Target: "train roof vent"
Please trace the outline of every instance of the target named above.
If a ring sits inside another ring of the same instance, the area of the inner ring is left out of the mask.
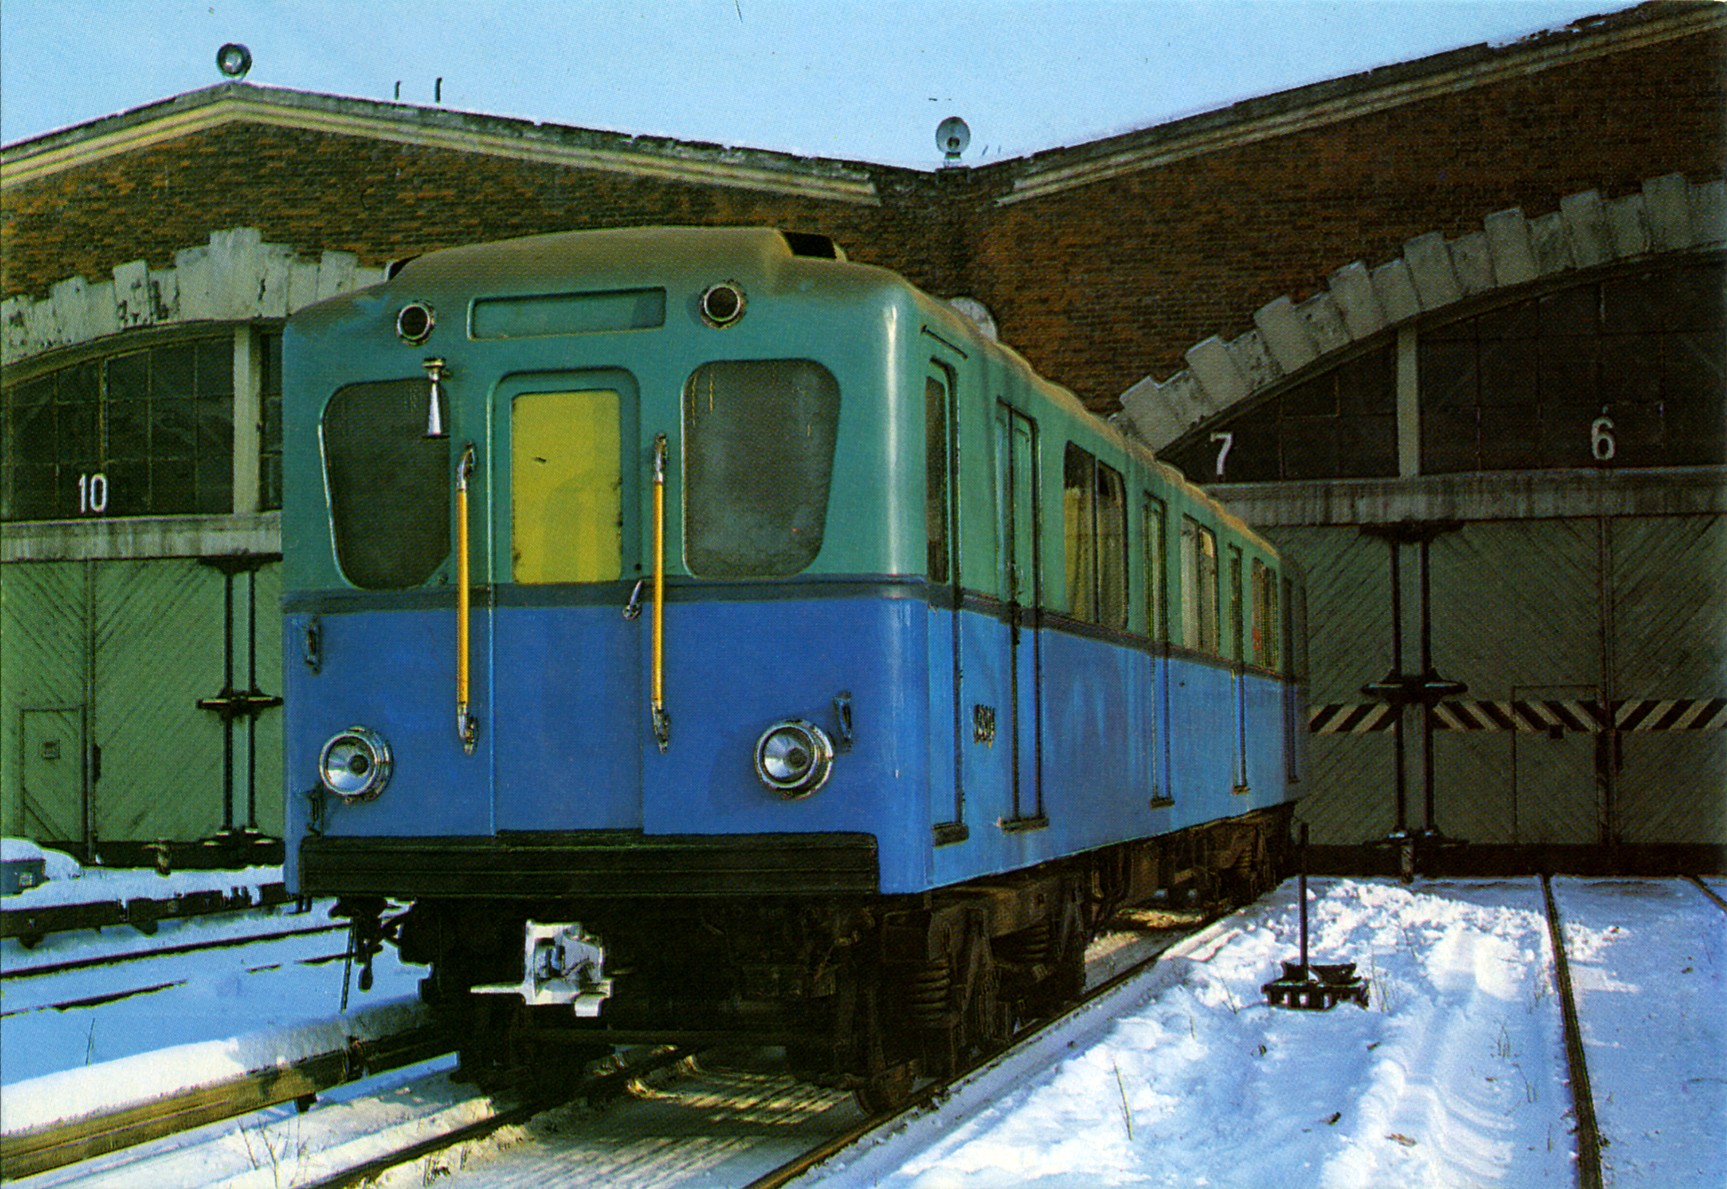
[[[842,249],[829,237],[824,234],[781,230],[781,234],[794,256],[839,260],[844,261],[846,257]]]

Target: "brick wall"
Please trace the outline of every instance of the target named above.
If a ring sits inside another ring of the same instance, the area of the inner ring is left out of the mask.
[[[175,250],[204,243],[213,229],[248,225],[305,253],[342,248],[370,265],[456,243],[560,229],[648,223],[764,223],[828,233],[857,260],[888,265],[939,295],[971,294],[992,308],[1006,341],[1101,410],[1141,376],[1175,372],[1185,349],[1213,333],[1229,338],[1249,328],[1252,311],[1278,295],[1305,298],[1335,269],[1357,259],[1378,264],[1416,234],[1473,230],[1488,213],[1516,206],[1532,217],[1556,209],[1560,196],[1596,188],[1609,197],[1634,192],[1646,178],[1677,172],[1698,182],[1727,170],[1727,38],[1718,25],[1706,32],[1464,89],[1324,126],[1228,147],[1013,204],[999,204],[1018,180],[1097,152],[1092,145],[980,168],[933,173],[871,167],[882,204],[874,207],[720,186],[676,182],[288,128],[235,124],[119,155],[8,189],[0,219],[0,296],[45,294],[52,283],[78,273],[96,279],[129,259],[167,267]]]

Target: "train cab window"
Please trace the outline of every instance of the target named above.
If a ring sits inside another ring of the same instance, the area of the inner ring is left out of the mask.
[[[1279,633],[1281,622],[1279,604],[1279,591],[1277,573],[1256,558],[1252,564],[1252,612],[1251,627],[1252,663],[1257,667],[1276,671],[1280,668]]]
[[[925,425],[927,574],[931,583],[946,584],[949,576],[949,531],[950,517],[948,480],[949,462],[948,410],[951,375],[941,368],[941,374],[926,375],[925,398]]]
[[[1182,526],[1182,643],[1187,648],[1214,654],[1218,652],[1218,590],[1216,538],[1215,532],[1184,516]]]
[[[1125,486],[1121,474],[1080,447],[1069,442],[1064,459],[1064,514],[1069,610],[1076,619],[1117,627],[1127,626],[1127,550]]]
[[[449,439],[426,439],[426,381],[418,378],[356,384],[339,389],[330,400],[323,418],[322,441],[337,561],[348,581],[365,589],[400,589],[424,584],[450,553],[451,464]]]
[[[620,395],[615,390],[522,393],[511,401],[511,513],[512,577],[518,583],[572,583],[616,580],[621,574],[622,539]]]
[[[1161,641],[1167,639],[1166,575],[1166,512],[1164,502],[1147,494],[1144,501],[1143,520],[1144,560],[1146,598],[1144,631],[1151,640]]]
[[[684,486],[685,560],[692,574],[710,577],[777,577],[799,573],[817,557],[823,540],[839,418],[840,396],[837,381],[827,369],[810,360],[718,361],[700,366],[686,382],[684,396],[685,463]]]

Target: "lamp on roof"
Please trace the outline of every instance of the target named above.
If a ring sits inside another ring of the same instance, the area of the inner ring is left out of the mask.
[[[238,81],[244,77],[251,68],[252,58],[248,48],[241,43],[226,43],[219,48],[216,57],[216,63],[221,73],[228,78]]]

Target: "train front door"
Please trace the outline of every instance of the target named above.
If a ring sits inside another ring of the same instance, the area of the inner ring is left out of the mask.
[[[476,683],[489,674],[493,735],[495,819],[498,830],[639,829],[642,816],[640,761],[642,632],[622,615],[637,577],[640,538],[637,388],[629,373],[609,369],[506,378],[495,396],[491,494],[493,569],[489,668],[475,662]]]

